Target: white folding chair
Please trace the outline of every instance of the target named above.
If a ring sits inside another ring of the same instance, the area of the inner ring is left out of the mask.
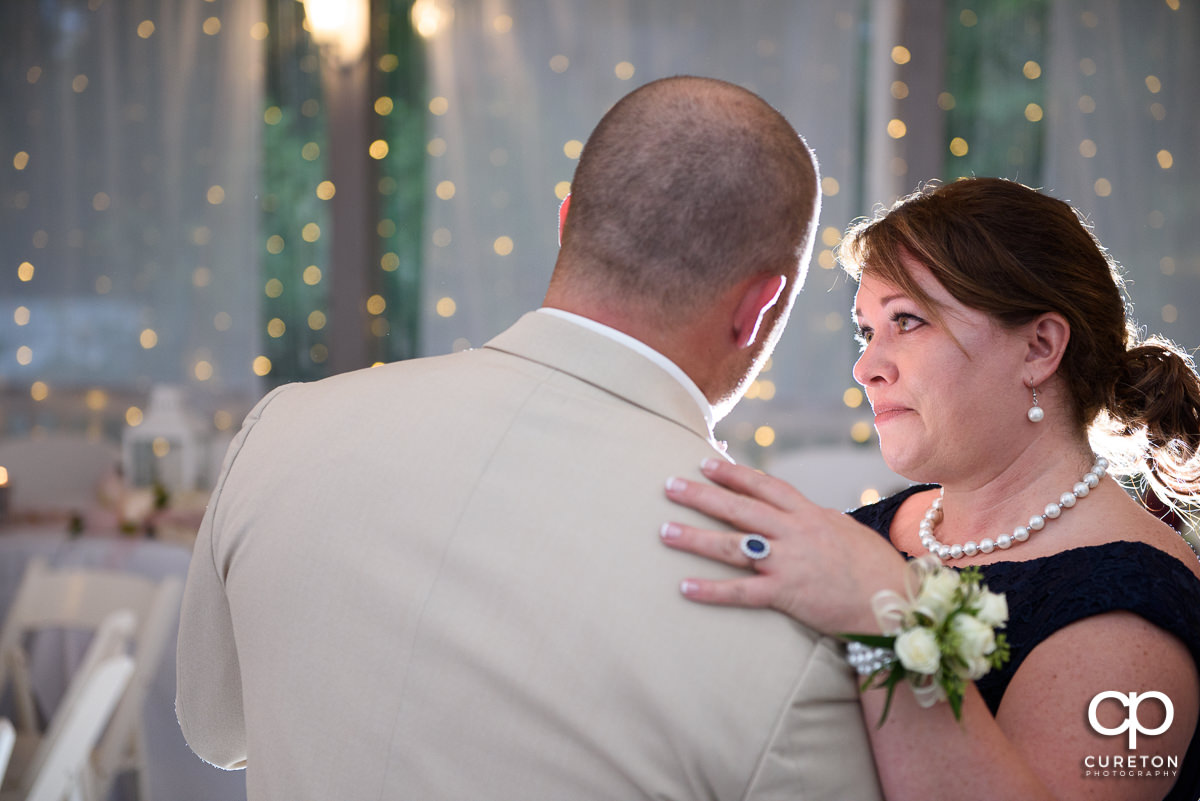
[[[26,801],[60,801],[81,799],[88,785],[91,752],[110,718],[134,671],[134,661],[126,652],[136,627],[133,614],[127,610],[119,610],[108,615],[98,628],[44,736],[36,739],[36,747],[24,769],[0,799],[22,799]]]
[[[7,718],[0,717],[0,784],[2,784],[13,749],[15,742],[15,729],[11,721]]]
[[[138,792],[143,801],[148,798],[146,751],[141,723],[146,695],[161,662],[164,649],[171,639],[182,586],[181,578],[171,577],[158,581],[134,574],[88,568],[50,569],[42,559],[30,560],[0,635],[0,693],[12,678],[20,754],[29,752],[20,746],[20,740],[39,737],[38,718],[27,653],[24,646],[30,635],[46,629],[97,630],[107,615],[119,609],[130,610],[138,623],[134,636],[133,673],[94,752],[81,791],[87,799],[106,799],[115,777],[127,770],[137,770]]]
[[[55,738],[47,738],[48,748],[42,762],[34,774],[23,801],[83,801],[82,791],[88,780],[90,754],[134,672],[134,660],[126,654],[105,659],[82,677],[84,681],[77,702],[63,722],[63,727]]]

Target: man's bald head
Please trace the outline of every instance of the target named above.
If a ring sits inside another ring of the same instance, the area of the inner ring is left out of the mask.
[[[602,119],[584,147],[572,184],[571,202],[553,282],[652,312],[686,314],[714,294],[758,272],[784,274],[795,287],[802,281],[819,201],[816,167],[811,151],[787,121],[759,96],[732,84],[708,78],[678,77],[651,82],[621,99]]]

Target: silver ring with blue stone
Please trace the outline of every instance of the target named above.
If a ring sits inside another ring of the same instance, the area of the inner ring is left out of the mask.
[[[767,557],[770,552],[770,544],[768,540],[761,535],[755,534],[747,534],[742,537],[740,541],[740,549],[743,554],[752,560],[758,561]]]

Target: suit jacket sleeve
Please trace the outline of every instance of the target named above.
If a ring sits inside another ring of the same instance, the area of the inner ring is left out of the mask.
[[[246,767],[246,746],[241,677],[234,627],[225,590],[225,568],[216,558],[216,544],[219,537],[215,520],[222,489],[242,447],[265,408],[284,387],[280,387],[265,396],[248,415],[241,430],[228,449],[217,484],[210,498],[196,541],[182,602],[177,651],[177,681],[176,714],[185,739],[194,752],[207,762],[224,769],[237,769]]]

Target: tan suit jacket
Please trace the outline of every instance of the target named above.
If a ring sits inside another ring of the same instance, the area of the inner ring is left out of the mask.
[[[699,606],[680,596],[677,583],[687,575],[732,576],[736,571],[662,546],[656,531],[667,519],[701,522],[700,517],[666,501],[662,485],[670,474],[698,478],[700,460],[714,455],[702,413],[683,387],[652,361],[603,336],[549,315],[533,313],[480,349],[443,357],[403,362],[273,391],[256,406],[231,448],[199,536],[185,595],[179,642],[177,711],[186,739],[201,757],[225,768],[246,765],[250,799],[490,799],[582,801],[589,799],[873,799],[879,794],[852,676],[835,644],[773,612]]]

